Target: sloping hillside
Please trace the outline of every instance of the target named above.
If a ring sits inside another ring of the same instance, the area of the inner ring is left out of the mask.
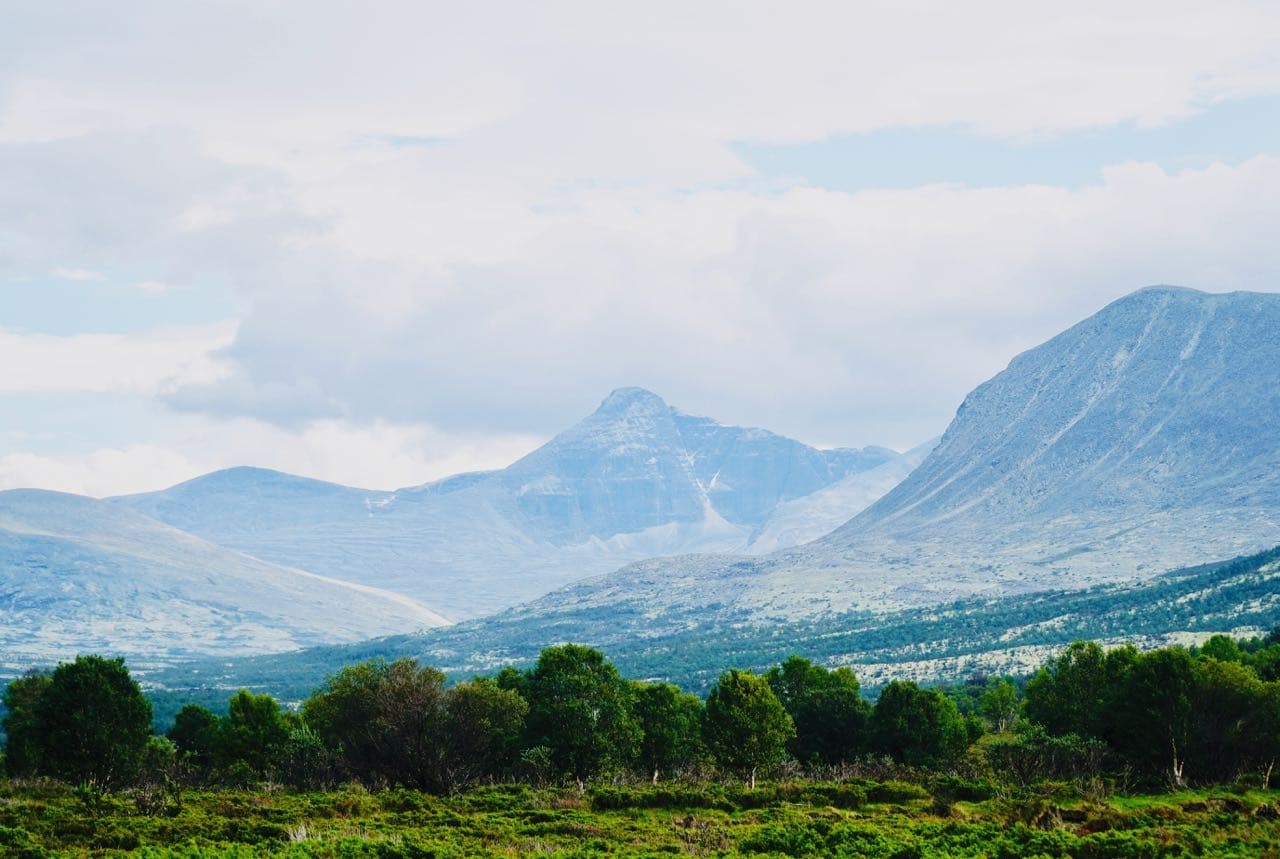
[[[113,504],[67,494],[30,490],[0,492],[0,663],[15,669],[85,652],[126,653],[138,664],[152,664],[210,654],[230,655],[284,651],[316,644],[350,641],[444,624],[445,620],[430,609],[405,597],[269,564],[217,546]]]

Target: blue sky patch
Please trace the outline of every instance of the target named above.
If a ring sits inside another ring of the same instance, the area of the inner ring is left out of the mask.
[[[1141,128],[1131,123],[1039,139],[993,138],[960,126],[897,128],[800,144],[779,145],[737,142],[733,150],[765,178],[783,183],[798,181],[814,186],[843,191],[910,188],[943,182],[974,187],[1040,184],[1074,188],[1099,183],[1103,166],[1131,161],[1154,162],[1169,173],[1219,162],[1235,165],[1257,155],[1280,152],[1280,96],[1270,95],[1216,104],[1185,120],[1154,128]]]

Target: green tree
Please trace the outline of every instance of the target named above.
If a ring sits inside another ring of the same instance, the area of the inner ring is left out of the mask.
[[[283,745],[277,754],[277,769],[284,782],[297,790],[319,790],[332,783],[334,772],[333,753],[325,745],[322,739],[310,726],[303,723],[291,726]]]
[[[1113,747],[1130,761],[1151,774],[1166,772],[1173,786],[1185,785],[1184,768],[1192,742],[1196,674],[1194,662],[1187,650],[1178,646],[1143,653],[1128,672],[1120,694],[1115,697],[1109,710],[1109,739]]]
[[[520,738],[529,708],[527,703],[517,692],[502,688],[491,678],[478,678],[446,690],[444,706],[445,712],[440,767],[442,784],[445,790],[451,791],[464,789],[486,778],[496,778],[506,773],[514,766]]]
[[[870,707],[861,695],[860,685],[853,671],[845,666],[830,670],[794,655],[766,673],[766,680],[795,724],[796,735],[788,745],[788,751],[800,762],[835,764],[853,759],[865,746]]]
[[[1260,679],[1266,682],[1280,681],[1280,645],[1273,644],[1262,648],[1248,655],[1245,661],[1255,672]]]
[[[230,698],[227,718],[220,723],[216,751],[217,762],[224,771],[246,771],[259,780],[273,773],[279,762],[289,734],[289,727],[277,701],[268,694],[257,695],[242,689]]]
[[[765,678],[737,669],[723,673],[708,695],[705,707],[703,736],[708,747],[720,765],[739,772],[755,787],[757,773],[760,768],[774,766],[785,758],[787,744],[795,735],[795,724]]]
[[[167,733],[168,739],[174,743],[179,754],[189,765],[198,779],[203,780],[207,778],[215,764],[215,753],[219,742],[220,720],[209,710],[197,704],[187,704],[177,713],[174,723]]]
[[[141,756],[134,798],[136,807],[145,814],[174,814],[182,809],[182,790],[185,779],[183,762],[179,758],[175,744],[165,737],[152,736],[148,740]]]
[[[979,711],[994,732],[1001,733],[1009,729],[1017,717],[1019,709],[1019,702],[1017,690],[1012,683],[1005,679],[991,681],[979,700]]]
[[[1085,737],[1104,737],[1109,729],[1107,714],[1116,695],[1120,692],[1128,672],[1138,659],[1138,652],[1130,645],[1105,652],[1096,642],[1078,640],[1039,670],[1028,683],[1025,693],[1025,710],[1028,718],[1044,726],[1050,734],[1064,735],[1072,733]]]
[[[1105,668],[1105,652],[1096,642],[1077,641],[1037,671],[1028,683],[1025,698],[1027,717],[1043,726],[1050,734],[1061,735],[1074,733],[1084,736],[1097,736],[1101,727],[1101,715],[1109,693]]]
[[[40,770],[40,725],[37,718],[37,709],[40,699],[49,686],[51,681],[47,674],[33,671],[11,681],[4,691],[3,702],[6,712],[3,724],[6,737],[5,756],[5,768],[10,777],[36,775]]]
[[[1203,658],[1210,658],[1225,662],[1241,662],[1243,655],[1235,640],[1225,635],[1213,635],[1198,650],[1197,655]]]
[[[701,700],[671,684],[635,683],[633,689],[634,711],[642,732],[638,761],[656,784],[662,771],[671,771],[695,762],[701,754],[701,734],[703,707]]]
[[[1228,778],[1252,765],[1255,728],[1254,721],[1260,711],[1263,685],[1252,671],[1237,662],[1201,657],[1194,665],[1194,683],[1191,693],[1191,735],[1187,756],[1197,777]]]
[[[445,694],[443,674],[436,669],[418,664],[415,659],[406,658],[390,663],[380,659],[345,667],[327,680],[322,689],[303,704],[303,720],[315,730],[330,748],[337,751],[351,775],[368,783],[387,783],[438,791],[442,789],[439,759]]]
[[[1248,731],[1249,753],[1252,764],[1262,771],[1264,788],[1269,789],[1273,771],[1277,760],[1280,759],[1280,683],[1269,682],[1264,684],[1256,703]]]
[[[967,748],[969,736],[965,721],[952,700],[937,689],[924,689],[909,681],[893,681],[884,688],[873,710],[870,721],[870,733],[875,748],[899,762],[917,766],[931,766],[956,757]]]
[[[122,658],[108,659],[97,656],[80,656],[73,662],[59,665],[50,676],[48,685],[39,697],[35,710],[41,771],[74,783],[85,783],[99,789],[109,789],[131,783],[136,777],[142,752],[151,734],[151,706],[129,673]]]
[[[598,650],[574,644],[545,648],[526,678],[529,711],[526,727],[526,746],[545,746],[550,750],[552,762],[557,770],[569,774],[581,784],[609,766],[627,766],[633,759],[642,733],[632,714],[629,685]]]

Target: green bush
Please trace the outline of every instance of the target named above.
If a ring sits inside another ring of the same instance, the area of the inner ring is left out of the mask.
[[[591,807],[595,810],[650,809],[711,809],[732,810],[741,806],[728,796],[717,786],[688,787],[679,785],[670,785],[646,788],[604,787],[594,789],[590,794]]]
[[[44,849],[40,847],[29,831],[20,827],[11,828],[0,824],[0,853],[6,856],[11,856],[15,859],[40,859],[47,855]]]
[[[965,779],[957,776],[949,775],[936,776],[929,781],[929,791],[936,797],[950,801],[981,802],[991,799],[995,792],[992,786],[985,781]]]
[[[902,803],[919,800],[931,800],[931,793],[919,785],[907,782],[893,780],[880,783],[874,783],[867,788],[867,801],[874,803]]]

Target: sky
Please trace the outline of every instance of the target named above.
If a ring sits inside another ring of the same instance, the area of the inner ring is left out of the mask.
[[[364,487],[392,488],[508,463],[587,414],[615,387],[643,385],[685,411],[769,429],[821,446],[913,446],[943,432],[965,394],[1023,352],[1134,289],[1170,283],[1212,291],[1280,291],[1280,5],[1271,2],[681,3],[203,3],[0,0],[0,489],[31,486],[103,496],[158,489],[215,469],[246,463]]]

